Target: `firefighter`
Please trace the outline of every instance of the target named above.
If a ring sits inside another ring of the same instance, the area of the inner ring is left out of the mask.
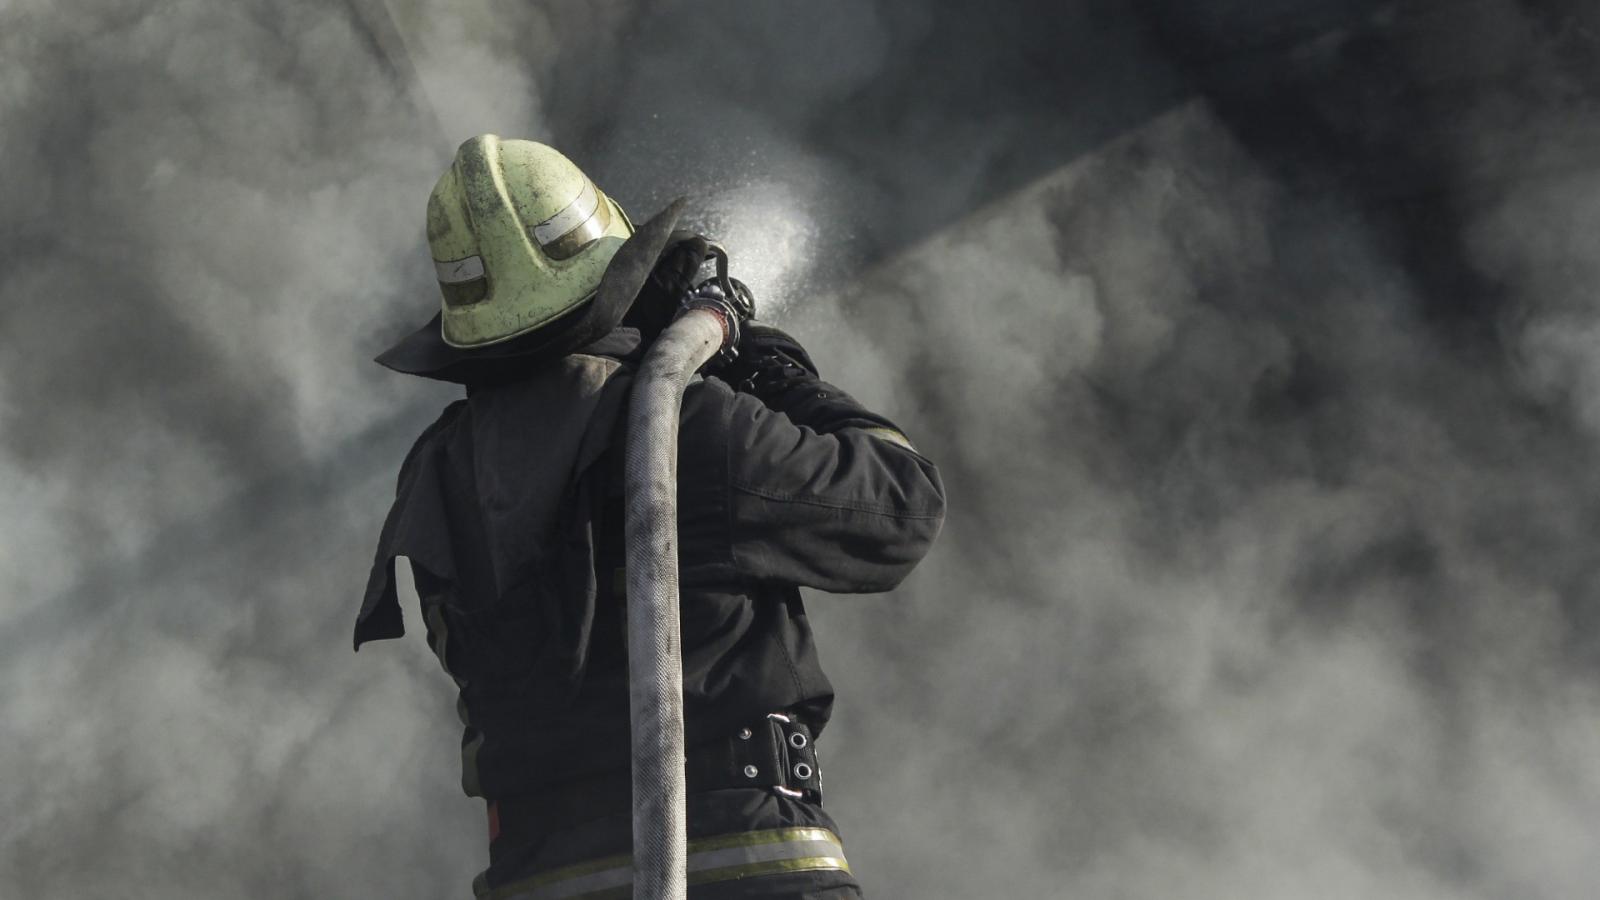
[[[623,414],[637,361],[671,318],[714,245],[677,225],[679,202],[636,228],[620,207],[559,152],[541,144],[483,135],[465,142],[427,200],[427,235],[443,298],[440,314],[377,359],[396,371],[464,385],[464,394],[424,431],[404,460],[355,628],[354,646],[403,634],[395,564],[409,562],[430,647],[460,690],[463,789],[488,803],[490,865],[473,883],[477,898],[625,896],[631,837],[622,478]],[[689,386],[682,408],[677,478],[691,898],[858,898],[835,823],[823,809],[816,742],[830,716],[834,691],[822,670],[799,587],[838,593],[882,592],[894,588],[926,553],[941,527],[944,501],[939,474],[896,425],[827,383],[799,342],[779,330],[750,321],[733,360],[720,362]]]

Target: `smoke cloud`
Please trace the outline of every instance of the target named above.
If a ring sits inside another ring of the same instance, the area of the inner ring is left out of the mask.
[[[724,239],[768,315],[803,338],[830,379],[897,420],[945,473],[952,511],[942,543],[903,588],[886,598],[812,596],[810,613],[841,701],[823,742],[829,801],[868,893],[881,897],[1578,897],[1592,893],[1600,818],[1600,649],[1590,536],[1600,516],[1596,271],[1600,72],[1584,10],[1551,4],[1220,3],[1188,18],[1158,2],[931,6],[906,0],[851,3],[356,4],[10,0],[0,13],[0,536],[1,895],[24,897],[459,897],[486,860],[480,808],[459,794],[452,688],[417,636],[350,655],[348,630],[401,454],[451,390],[389,374],[367,361],[437,303],[421,235],[421,204],[457,141],[484,130],[561,146],[639,219],[678,194]]]

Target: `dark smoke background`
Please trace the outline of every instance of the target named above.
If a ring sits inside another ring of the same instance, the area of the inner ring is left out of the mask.
[[[436,304],[421,234],[421,203],[458,140],[485,130],[559,145],[638,216],[687,193],[776,319],[806,337],[827,375],[900,421],[946,474],[952,513],[941,545],[891,597],[812,597],[812,616],[842,699],[824,742],[830,798],[857,871],[875,897],[1588,897],[1600,876],[1600,622],[1593,537],[1600,514],[1600,306],[1600,16],[1576,0],[952,3],[866,2],[316,3],[296,0],[0,0],[0,897],[459,897],[485,857],[480,806],[458,795],[452,691],[416,636],[351,655],[348,631],[399,458],[450,391],[385,373],[367,360]]]

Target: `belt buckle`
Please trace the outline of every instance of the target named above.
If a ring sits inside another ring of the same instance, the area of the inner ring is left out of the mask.
[[[792,719],[787,715],[780,713],[768,713],[766,717],[772,725],[780,755],[780,765],[785,769],[782,773],[783,780],[787,781],[790,774],[788,767],[788,746],[787,742],[788,734],[781,725],[792,724]],[[793,789],[784,784],[772,785],[773,790],[784,796],[796,799],[804,799],[804,791]]]
[[[816,752],[805,732],[797,729],[793,730],[784,727],[795,723],[786,713],[768,713],[766,717],[771,725],[779,750],[783,784],[773,785],[773,789],[781,795],[794,799],[805,799],[808,792],[815,794],[815,802],[820,806],[822,802],[820,766],[817,762]],[[814,777],[817,788],[794,789],[787,785],[792,780],[800,783],[811,782]],[[791,753],[803,752],[808,759],[791,760]]]

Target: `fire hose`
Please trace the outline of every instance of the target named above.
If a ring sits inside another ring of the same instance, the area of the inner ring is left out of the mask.
[[[657,338],[640,365],[631,394],[625,455],[627,620],[632,748],[634,899],[639,900],[685,900],[687,888],[687,819],[677,525],[677,442],[682,400],[691,376],[719,352],[731,358],[737,341],[739,321],[751,312],[748,291],[726,276],[726,257],[717,246],[719,279],[704,283],[684,301],[685,310]]]

